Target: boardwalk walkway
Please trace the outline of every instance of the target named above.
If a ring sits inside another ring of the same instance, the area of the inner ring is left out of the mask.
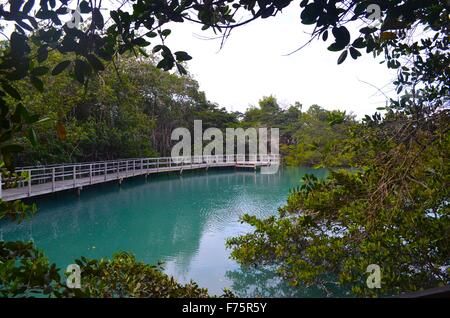
[[[123,179],[136,176],[165,172],[177,171],[181,173],[185,170],[205,169],[217,167],[256,168],[262,166],[267,166],[278,162],[278,155],[250,156],[226,156],[181,157],[177,158],[168,157],[158,158],[145,158],[110,161],[81,163],[17,168],[16,172],[24,176],[16,180],[1,178],[0,198],[5,201],[9,201],[51,193],[71,189],[81,190],[85,186],[108,182],[115,180],[121,183]]]

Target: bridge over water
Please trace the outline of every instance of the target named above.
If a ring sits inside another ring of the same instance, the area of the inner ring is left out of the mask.
[[[0,176],[0,198],[5,201],[9,201],[26,198],[71,189],[80,191],[83,187],[116,180],[120,183],[126,178],[157,173],[177,171],[181,173],[186,170],[206,169],[220,167],[249,168],[256,170],[258,167],[279,164],[279,155],[223,155],[179,157],[140,158],[109,161],[35,166],[17,168],[16,172],[22,176],[18,178],[7,178]]]

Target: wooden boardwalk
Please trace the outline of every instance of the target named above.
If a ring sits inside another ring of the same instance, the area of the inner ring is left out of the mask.
[[[0,198],[5,201],[9,201],[42,195],[70,189],[80,191],[83,187],[117,180],[120,184],[124,179],[136,176],[167,172],[177,172],[181,173],[186,170],[206,169],[220,167],[250,168],[255,169],[261,166],[267,166],[279,161],[278,155],[241,157],[237,156],[211,156],[174,158],[170,157],[156,158],[146,158],[112,161],[97,162],[29,167],[20,168],[15,171],[23,177],[13,179],[1,178]]]

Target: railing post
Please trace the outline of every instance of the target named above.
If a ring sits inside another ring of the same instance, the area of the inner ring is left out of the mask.
[[[89,165],[90,170],[89,175],[90,180],[90,184],[92,184],[92,164]]]
[[[74,164],[73,169],[73,184],[75,187],[76,183],[76,167]]]
[[[126,165],[125,176],[128,176],[128,161],[124,161],[126,162]]]
[[[104,165],[104,175],[105,173],[104,179],[106,182],[107,178],[107,162],[105,162]]]
[[[133,160],[133,177],[135,174],[135,160]]]
[[[28,196],[31,196],[31,170],[28,170]]]
[[[159,158],[157,158],[157,172],[159,169]]]
[[[120,173],[119,169],[120,171],[120,161],[118,161],[117,164],[117,177],[119,180]]]
[[[55,188],[55,169],[53,166],[52,171],[52,192],[54,192]]]

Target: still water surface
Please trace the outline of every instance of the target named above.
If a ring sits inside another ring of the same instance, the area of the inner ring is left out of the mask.
[[[123,181],[121,188],[115,182],[86,188],[78,198],[73,192],[60,193],[37,200],[39,212],[32,219],[21,224],[0,223],[0,240],[33,240],[38,247],[44,251],[51,261],[64,268],[82,255],[93,258],[110,257],[117,251],[131,251],[139,260],[149,263],[164,262],[165,272],[175,277],[181,282],[196,281],[202,287],[208,288],[211,293],[220,294],[225,286],[240,296],[266,296],[270,297],[303,296],[324,296],[317,288],[291,288],[280,282],[267,271],[263,272],[253,269],[241,269],[238,264],[229,258],[230,251],[225,248],[225,239],[250,231],[251,227],[238,221],[244,213],[265,217],[277,214],[277,208],[285,204],[290,189],[298,185],[304,173],[313,173],[322,178],[327,171],[302,168],[282,168],[276,175],[264,175],[252,171],[214,170],[166,175],[151,175],[146,181],[143,176]]]

